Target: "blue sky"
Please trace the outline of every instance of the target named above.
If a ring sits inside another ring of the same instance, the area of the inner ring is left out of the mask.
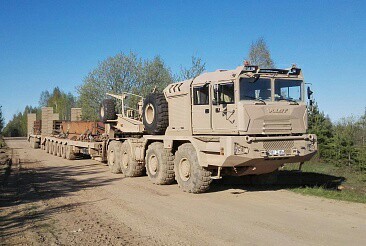
[[[0,101],[7,122],[15,112],[22,111],[26,105],[37,105],[41,90],[50,90],[57,86],[68,92],[76,93],[75,88],[91,70],[97,66],[98,62],[119,52],[135,52],[144,58],[151,58],[156,55],[161,55],[173,72],[178,72],[181,65],[188,66],[192,55],[200,56],[207,64],[207,71],[226,68],[230,69],[240,65],[247,55],[250,44],[259,37],[264,37],[271,50],[273,59],[278,67],[289,67],[293,62],[303,69],[306,81],[310,83],[321,109],[334,120],[346,116],[363,114],[366,104],[366,86],[364,73],[366,64],[366,1],[190,1],[30,1],[0,0]]]

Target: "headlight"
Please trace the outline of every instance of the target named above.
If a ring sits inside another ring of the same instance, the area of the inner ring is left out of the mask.
[[[234,148],[234,153],[235,155],[248,154],[249,152],[249,148],[238,144],[239,143],[235,143]]]

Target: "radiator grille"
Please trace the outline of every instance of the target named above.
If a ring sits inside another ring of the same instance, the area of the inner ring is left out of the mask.
[[[291,121],[290,120],[274,121],[267,120],[263,122],[263,133],[271,134],[282,133],[290,133],[292,129]]]
[[[294,141],[288,140],[290,141],[267,141],[263,142],[263,146],[266,151],[273,150],[285,150],[287,152],[291,150],[294,146]]]

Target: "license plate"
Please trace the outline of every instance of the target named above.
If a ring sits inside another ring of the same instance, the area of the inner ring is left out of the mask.
[[[268,153],[270,156],[284,156],[285,154],[285,150],[269,150]]]

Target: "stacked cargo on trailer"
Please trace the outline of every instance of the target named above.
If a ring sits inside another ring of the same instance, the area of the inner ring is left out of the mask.
[[[91,156],[94,159],[101,161],[103,160],[105,142],[103,137],[104,129],[104,125],[102,122],[86,121],[81,121],[81,117],[76,114],[73,114],[74,110],[71,110],[71,118],[77,121],[62,121],[58,120],[58,114],[54,114],[52,108],[42,108],[42,120],[40,121],[35,120],[35,114],[28,114],[28,129],[33,129],[29,134],[29,140],[33,148],[38,148],[40,147],[48,153],[65,158],[70,160],[75,159],[77,155],[82,154]]]

